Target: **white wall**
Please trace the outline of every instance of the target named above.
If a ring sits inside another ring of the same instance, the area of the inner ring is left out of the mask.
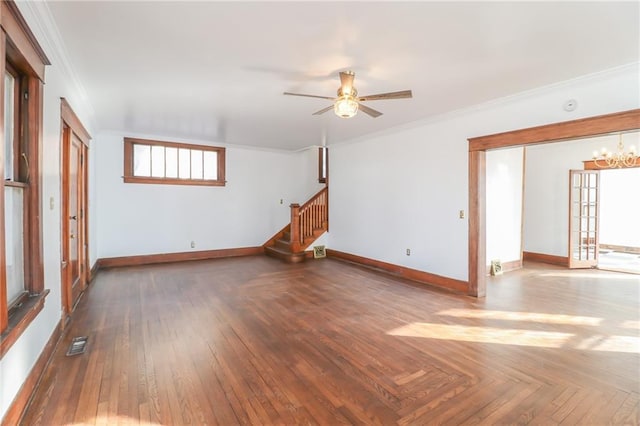
[[[82,93],[72,83],[72,77],[63,59],[59,56],[54,39],[46,38],[47,28],[34,11],[43,5],[35,3],[17,2],[18,6],[53,65],[46,67],[44,93],[42,164],[43,177],[42,184],[43,255],[45,287],[51,291],[46,299],[44,308],[36,318],[0,361],[0,418],[3,417],[43,349],[59,321],[62,313],[60,268],[61,260],[61,219],[60,200],[61,196],[60,165],[60,98],[64,96],[91,133],[91,115],[83,100]],[[95,225],[91,223],[90,240],[95,239]],[[50,208],[50,199],[53,199],[53,208]]]
[[[468,221],[458,219],[458,210],[468,210],[468,138],[545,124],[633,109],[640,107],[638,72],[638,63],[576,80],[544,88],[465,110],[416,123],[345,143],[330,145],[331,159],[330,217],[331,221],[330,244],[331,248],[452,278],[468,280]],[[579,107],[573,112],[565,112],[561,106],[569,99],[576,99]],[[411,248],[411,256],[405,256],[405,248]]]
[[[292,175],[297,177],[292,182],[295,186],[293,196],[297,203],[302,204],[323,188],[325,185],[318,182],[318,146],[313,146],[297,152],[296,153],[297,159],[295,160],[296,168]]]
[[[290,213],[289,204],[300,201],[298,197],[306,189],[297,180],[296,171],[304,160],[303,154],[226,146],[226,175],[227,183],[225,187],[137,184],[123,182],[123,135],[102,133],[96,139],[96,154],[99,159],[96,169],[98,214],[98,258],[257,246],[261,245],[288,222]],[[186,141],[182,139],[178,142],[216,145],[205,141]],[[162,138],[146,135],[151,139],[161,140]],[[195,242],[196,248],[190,248],[191,240]]]
[[[640,167],[631,169],[622,169],[608,170],[601,172],[600,191],[600,231],[599,238],[600,244],[606,244],[640,248]]]
[[[583,161],[591,159],[593,151],[598,150],[603,146],[615,151],[618,141],[618,134],[599,137],[527,147],[525,181],[524,247],[524,251],[561,256],[568,256],[569,170],[574,169],[578,170],[583,169]],[[625,140],[629,141],[627,147],[633,143],[638,146],[638,133],[626,134]]]
[[[523,176],[523,147],[488,151],[486,157],[486,255],[488,266],[492,260],[500,260],[504,262],[521,260],[522,240]]]

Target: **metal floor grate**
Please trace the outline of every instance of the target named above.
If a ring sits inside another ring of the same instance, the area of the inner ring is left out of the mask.
[[[83,336],[79,337],[74,337],[70,345],[66,354],[67,356],[71,356],[81,354],[85,352],[88,339],[88,336]]]

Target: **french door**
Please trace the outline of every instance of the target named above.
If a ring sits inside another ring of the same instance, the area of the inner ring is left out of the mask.
[[[599,228],[599,170],[570,170],[570,186],[569,227],[569,268],[587,268],[596,267],[598,262]]]
[[[86,186],[87,172],[86,156],[87,147],[69,127],[64,124],[63,131],[63,194],[62,217],[62,250],[63,254],[62,269],[64,309],[66,314],[70,315],[81,294],[85,289],[88,281],[87,230],[86,212],[87,208]]]

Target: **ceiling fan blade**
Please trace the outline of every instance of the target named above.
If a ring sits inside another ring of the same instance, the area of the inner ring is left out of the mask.
[[[358,101],[384,100],[387,99],[395,99],[412,98],[412,90],[403,90],[403,91],[384,93],[358,97]]]
[[[355,75],[356,74],[352,71],[344,71],[339,73],[341,82],[341,87],[342,91],[344,94],[351,93],[351,90],[353,86],[353,82]]]
[[[282,93],[285,95],[297,96],[304,97],[308,97],[324,99],[332,100],[336,99],[334,97],[330,97],[315,95],[303,94],[287,92]]]
[[[380,112],[364,105],[363,104],[359,104],[358,109],[362,111],[370,116],[374,118],[376,118],[383,114],[383,113]]]
[[[318,111],[312,114],[313,115],[320,115],[334,108],[334,107],[335,106],[331,105]]]

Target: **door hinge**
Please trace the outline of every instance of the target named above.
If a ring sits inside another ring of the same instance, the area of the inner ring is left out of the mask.
[[[83,165],[84,157],[81,153],[80,158],[80,163],[81,167]]]

